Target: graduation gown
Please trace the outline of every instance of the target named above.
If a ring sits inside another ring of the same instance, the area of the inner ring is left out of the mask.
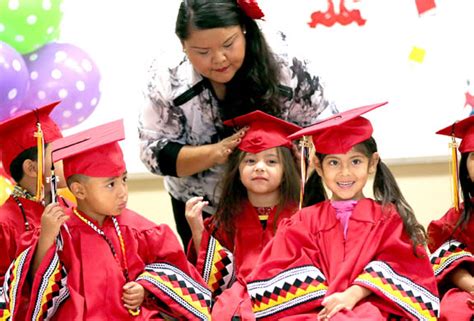
[[[100,235],[69,210],[70,218],[67,222],[67,228],[62,226],[59,243],[50,248],[33,278],[30,302],[23,302],[13,295],[9,296],[12,315],[20,304],[28,304],[28,320],[132,320],[159,319],[158,310],[179,320],[210,320],[210,292],[193,266],[188,262],[179,242],[168,226],[155,224],[126,208],[117,219],[123,238],[130,279],[140,283],[150,294],[143,303],[140,316],[132,317],[122,303],[122,288],[126,281],[123,271],[123,259],[118,236],[111,218],[107,218],[101,228],[112,244],[118,257],[118,261],[114,256],[109,245]],[[32,263],[36,243],[18,256],[10,275],[11,293],[15,293],[27,283],[26,275]]]
[[[348,224],[347,239],[330,201],[325,201],[303,209],[291,218],[281,224],[275,236],[262,252],[255,269],[246,279],[236,283],[231,288],[220,295],[213,308],[213,314],[221,320],[230,320],[234,316],[240,314],[242,320],[314,320],[321,309],[321,304],[324,297],[337,292],[341,292],[354,284],[367,288],[373,293],[359,302],[352,311],[341,311],[330,320],[386,320],[392,315],[400,317],[404,320],[436,320],[439,308],[436,284],[427,253],[420,246],[418,250],[420,257],[414,255],[410,239],[403,229],[402,220],[393,205],[382,211],[381,205],[370,199],[361,199],[354,208]]]
[[[249,201],[243,202],[242,211],[235,217],[235,235],[232,237],[221,228],[217,227],[213,219],[210,218],[205,221],[205,229],[202,236],[199,253],[196,256],[194,245],[191,243],[188,249],[188,256],[191,262],[195,262],[197,268],[212,291],[214,297],[222,293],[222,291],[231,286],[237,277],[245,277],[252,271],[263,248],[274,237],[274,231],[276,227],[282,219],[288,218],[297,210],[296,206],[288,206],[279,212],[276,218],[277,208],[273,208],[268,215],[268,218],[264,229],[259,218],[259,214]]]
[[[441,298],[441,313],[440,320],[470,321],[474,315],[474,311],[465,303],[468,298],[470,298],[470,294],[456,287],[449,279],[449,274],[454,270],[461,265],[474,276],[474,220],[472,217],[464,228],[459,227],[453,235],[454,228],[463,210],[462,206],[459,212],[452,208],[440,219],[431,222],[428,227],[429,247],[432,253],[431,258],[434,272],[437,280]]]

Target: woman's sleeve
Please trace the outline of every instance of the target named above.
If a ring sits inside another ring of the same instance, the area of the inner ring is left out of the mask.
[[[171,229],[166,225],[159,225],[159,226],[139,233],[139,249],[146,265],[143,272],[137,277],[136,281],[142,285],[153,297],[167,306],[171,315],[178,317],[184,317],[188,320],[210,320],[211,293],[206,284],[192,264],[188,261],[184,252],[179,242]]]
[[[173,81],[172,69],[163,68],[159,66],[157,61],[154,61],[148,73],[148,81],[144,93],[144,103],[139,114],[139,125],[138,125],[140,144],[140,158],[147,168],[154,174],[176,176],[176,161],[179,151],[186,141],[185,135],[185,118],[182,109],[173,105],[172,99],[173,91]]]

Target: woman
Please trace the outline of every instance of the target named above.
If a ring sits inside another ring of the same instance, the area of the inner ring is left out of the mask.
[[[301,126],[310,125],[325,110],[335,112],[335,108],[325,99],[319,78],[308,71],[306,63],[285,53],[278,53],[270,48],[255,20],[263,16],[255,3],[247,1],[225,0],[188,0],[181,3],[177,18],[175,31],[181,42],[185,56],[177,65],[166,66],[158,59],[152,64],[145,94],[147,101],[140,114],[139,127],[141,146],[141,159],[152,173],[165,176],[165,186],[171,197],[177,228],[184,244],[188,243],[191,233],[185,219],[185,202],[193,196],[204,195],[209,204],[203,211],[213,215],[220,193],[215,188],[223,170],[222,166],[245,133],[245,128],[233,134],[224,130],[223,121],[258,109]]]

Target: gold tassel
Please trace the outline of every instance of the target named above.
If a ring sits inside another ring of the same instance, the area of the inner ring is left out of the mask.
[[[456,211],[459,211],[459,192],[458,161],[457,147],[458,147],[454,134],[451,138],[452,140],[449,146],[451,149],[452,156],[451,163],[452,182],[453,188],[453,197],[454,207]]]
[[[41,127],[41,125],[38,121],[37,126],[37,130],[34,135],[37,141],[37,166],[38,164],[36,187],[36,201],[39,202],[43,200],[43,184],[44,162],[44,140],[43,133]]]
[[[300,196],[299,205],[299,209],[301,209],[303,205],[304,192],[304,188],[307,176],[307,172],[305,156],[305,151],[309,146],[309,142],[307,136],[303,136],[302,139],[299,144],[300,148],[300,163],[301,177]]]

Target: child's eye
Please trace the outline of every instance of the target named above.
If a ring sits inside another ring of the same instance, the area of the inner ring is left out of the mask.
[[[126,176],[124,176],[122,180],[123,182],[127,182],[128,181],[128,177]]]
[[[335,160],[331,160],[327,163],[331,166],[336,166],[338,163],[339,162]]]
[[[278,164],[278,160],[274,159],[270,159],[269,161],[268,159],[268,163],[272,165]]]
[[[234,42],[230,42],[232,43],[226,44],[222,47],[227,48],[228,48],[232,47],[233,43]]]
[[[245,162],[247,164],[254,164],[255,162],[255,160],[250,158],[248,159],[246,159]]]
[[[109,188],[113,188],[115,186],[115,182],[112,182],[108,184],[107,187]]]
[[[351,162],[355,165],[358,165],[362,163],[362,160],[360,159],[355,159]]]

